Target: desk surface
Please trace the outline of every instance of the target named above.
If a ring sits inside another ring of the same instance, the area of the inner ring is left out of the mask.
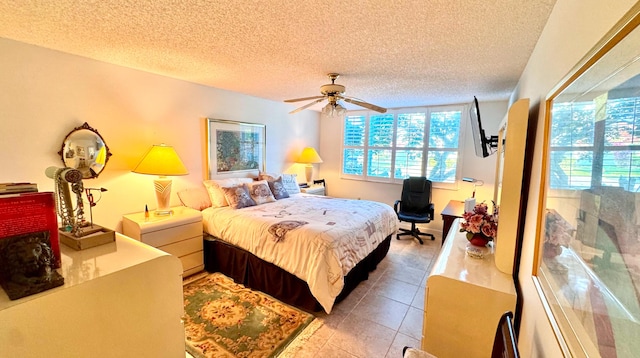
[[[464,203],[463,201],[451,200],[443,210],[440,214],[444,216],[461,217],[464,212]]]

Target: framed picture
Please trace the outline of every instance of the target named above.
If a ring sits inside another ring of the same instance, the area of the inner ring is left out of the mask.
[[[226,174],[253,173],[260,171],[264,171],[266,146],[266,127],[262,124],[239,122],[207,118],[206,122],[207,136],[208,178],[218,177]]]
[[[569,74],[547,97],[540,198],[537,216],[537,241],[534,271],[534,282],[564,355],[574,357],[617,357],[637,355],[640,350],[640,251],[640,147],[637,139],[640,135],[640,72],[638,50],[640,41],[640,6],[636,6]]]

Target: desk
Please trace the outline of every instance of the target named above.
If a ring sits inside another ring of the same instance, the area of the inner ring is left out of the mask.
[[[447,236],[453,222],[456,218],[461,218],[464,211],[464,201],[451,200],[443,210],[441,213],[443,224],[442,244],[444,244],[445,239]]]

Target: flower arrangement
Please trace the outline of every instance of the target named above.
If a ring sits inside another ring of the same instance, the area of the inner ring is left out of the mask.
[[[466,237],[473,245],[482,246],[495,239],[497,232],[497,222],[493,215],[489,214],[487,205],[484,203],[475,204],[473,211],[463,213],[464,222],[461,223],[460,228],[460,232],[467,232]]]
[[[544,242],[551,245],[568,247],[575,231],[571,225],[561,216],[554,210],[548,209],[546,213],[545,222],[545,237]]]

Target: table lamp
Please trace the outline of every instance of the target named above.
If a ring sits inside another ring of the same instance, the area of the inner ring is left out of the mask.
[[[303,150],[298,160],[298,163],[306,164],[305,171],[306,179],[307,183],[311,182],[313,168],[312,164],[323,163],[323,161],[317,152],[313,147],[307,147],[303,149]]]
[[[157,208],[154,215],[171,215],[173,210],[169,209],[172,180],[166,176],[188,175],[188,171],[172,146],[162,144],[158,145],[153,145],[138,164],[133,171],[135,173],[153,175],[159,175],[158,179],[154,180],[157,203]]]

